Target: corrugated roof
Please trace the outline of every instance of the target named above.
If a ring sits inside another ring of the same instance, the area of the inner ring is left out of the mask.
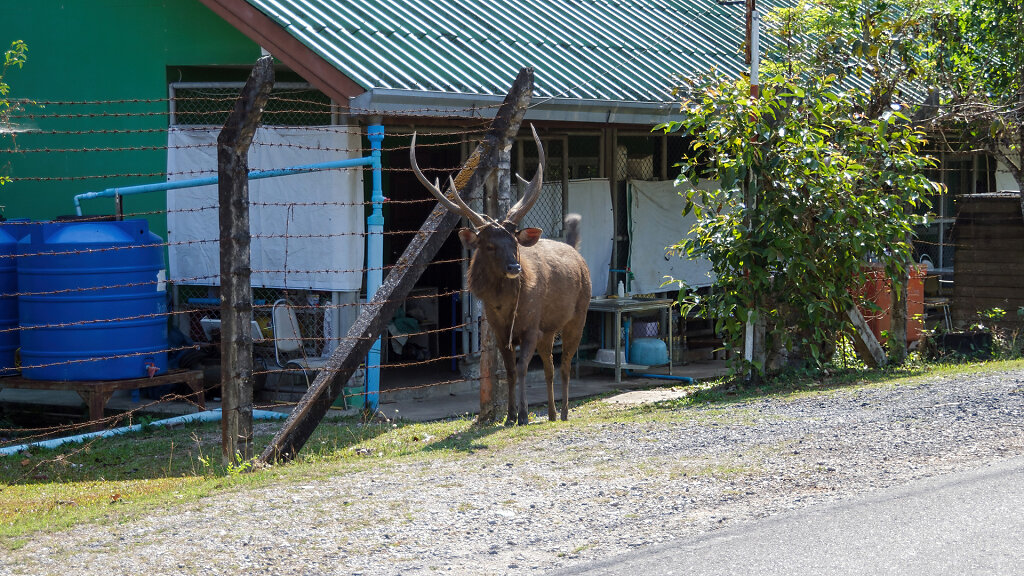
[[[716,67],[728,75],[738,76],[747,69],[740,50],[744,37],[744,6],[721,6],[713,0],[391,0],[245,0],[287,30],[294,37],[368,91],[400,93],[411,92],[503,97],[521,67],[535,68],[534,98],[550,98],[573,102],[601,101],[654,104],[671,102],[672,77]],[[761,10],[782,0],[760,1]]]

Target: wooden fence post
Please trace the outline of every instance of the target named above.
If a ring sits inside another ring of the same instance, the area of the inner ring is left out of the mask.
[[[480,349],[479,373],[480,383],[479,393],[480,397],[480,410],[477,417],[477,423],[493,422],[502,417],[507,411],[507,399],[502,404],[498,401],[503,393],[507,397],[507,381],[503,391],[498,380],[497,371],[498,362],[495,342],[485,316],[481,316],[479,321]],[[503,407],[505,411],[500,411]]]
[[[481,315],[480,328],[480,411],[477,419],[477,423],[495,422],[505,417],[508,412],[508,375],[504,369],[504,364],[498,361],[497,345],[489,323]],[[484,209],[491,216],[501,220],[513,204],[513,195],[511,191],[511,146],[499,151],[497,169],[485,184]]]
[[[343,341],[336,349],[278,433],[260,456],[259,461],[265,464],[293,459],[305,444],[336,398],[342,393],[344,385],[365,358],[373,343],[380,335],[417,280],[462,217],[438,204],[411,241],[371,300],[365,305]],[[514,139],[532,96],[533,69],[522,69],[518,75],[485,136],[454,179],[461,196],[465,199],[480,189],[498,166],[498,153]]]
[[[855,350],[862,361],[870,368],[877,368],[884,367],[888,360],[885,351],[874,335],[859,309],[855,306],[846,312],[854,329],[852,336]]]
[[[266,56],[258,60],[217,140],[221,295],[221,346],[222,352],[221,375],[222,399],[222,459],[225,465],[235,463],[236,458],[246,462],[252,458],[253,418],[253,369],[251,325],[252,315],[248,178],[248,151],[274,83],[274,74],[271,56]]]

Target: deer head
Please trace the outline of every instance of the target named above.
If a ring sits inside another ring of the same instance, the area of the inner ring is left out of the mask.
[[[487,256],[483,259],[473,258],[474,265],[478,260],[491,271],[491,277],[516,278],[522,270],[519,258],[519,246],[529,247],[536,244],[543,232],[537,228],[518,229],[518,225],[540,196],[545,159],[544,150],[535,128],[531,125],[532,134],[538,149],[538,166],[534,176],[527,184],[526,193],[507,213],[501,222],[471,209],[461,198],[453,179],[449,176],[448,195],[442,192],[436,179],[432,185],[419,169],[415,155],[416,133],[412,138],[410,157],[411,166],[417,178],[445,208],[466,218],[472,227],[459,230],[459,239],[466,248]]]

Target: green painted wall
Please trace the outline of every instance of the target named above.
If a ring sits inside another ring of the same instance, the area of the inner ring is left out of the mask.
[[[0,203],[7,218],[49,219],[74,212],[73,197],[79,193],[165,180],[168,80],[190,79],[188,66],[227,66],[223,80],[243,79],[260,54],[260,48],[196,0],[28,0],[4,7],[0,21],[0,44],[5,48],[15,39],[23,39],[29,46],[29,60],[22,70],[9,70],[5,80],[12,86],[11,97],[54,102],[128,100],[156,100],[152,102],[85,105],[52,104],[29,108],[40,117],[15,119],[20,126],[41,130],[0,138],[0,164],[15,181],[0,188]],[[155,212],[149,218],[153,231],[166,239],[165,194],[155,193],[125,198],[125,213]],[[83,202],[85,214],[110,214],[115,209],[112,199]],[[154,147],[148,150],[80,152],[34,152],[41,148],[58,149]],[[138,176],[76,180],[32,181],[17,178],[72,178],[112,174],[142,174]],[[55,115],[144,113],[132,116],[46,117]],[[47,129],[65,132],[103,130],[107,133],[46,134]],[[149,129],[150,133],[113,133],[109,131]],[[12,146],[24,152],[11,152]]]

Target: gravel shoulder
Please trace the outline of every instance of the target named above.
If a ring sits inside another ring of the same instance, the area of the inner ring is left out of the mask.
[[[81,526],[61,533],[37,535],[18,550],[0,550],[0,575],[238,574],[279,575],[336,574],[504,574],[514,571],[540,573],[613,556],[637,547],[691,537],[751,520],[949,472],[968,470],[1024,453],[1024,369],[1005,372],[929,378],[897,386],[873,386],[786,397],[768,397],[726,405],[681,408],[671,418],[574,426],[572,420],[544,437],[441,461],[414,460],[308,482],[271,485],[218,495],[121,524]]]

